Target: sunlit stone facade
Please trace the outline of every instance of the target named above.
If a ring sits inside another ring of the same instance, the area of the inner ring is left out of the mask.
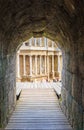
[[[45,80],[49,81],[54,79],[59,80],[61,80],[62,63],[62,53],[55,43],[49,39],[45,38],[46,37],[38,38],[33,38],[32,36],[32,38],[25,42],[23,44],[20,48],[17,53],[16,70],[17,73],[16,78],[17,76],[17,81],[36,81],[41,80],[41,81],[45,79]]]

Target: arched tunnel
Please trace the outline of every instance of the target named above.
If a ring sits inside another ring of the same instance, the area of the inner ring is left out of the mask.
[[[63,56],[63,60],[62,81],[62,101],[61,106],[64,113],[68,119],[74,130],[84,130],[84,63],[84,9],[84,1],[82,0],[48,0],[0,0],[0,128],[4,128],[8,121],[10,117],[10,116],[14,109],[16,104],[16,98],[15,94],[16,88],[16,70],[15,66],[16,62],[16,53],[19,47],[22,43],[32,37],[39,37],[44,36],[56,42],[61,50],[62,50]]]

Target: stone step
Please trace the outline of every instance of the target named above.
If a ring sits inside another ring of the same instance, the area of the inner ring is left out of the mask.
[[[39,93],[39,89],[28,89],[22,90],[21,96],[17,103],[16,108],[12,115],[6,128],[6,130],[72,130],[71,125],[70,127],[69,123],[66,118],[62,112],[60,108],[59,103],[54,90],[49,88],[50,89],[40,89],[40,91]]]

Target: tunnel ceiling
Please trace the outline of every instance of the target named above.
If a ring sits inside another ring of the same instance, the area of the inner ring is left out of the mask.
[[[39,36],[45,36],[52,39],[52,40],[57,41],[61,43],[61,46],[63,46],[62,40],[72,39],[72,37],[74,37],[78,35],[83,35],[83,12],[84,11],[83,9],[84,1],[82,0],[78,1],[80,0],[0,0],[0,32],[3,39],[7,39],[7,44],[8,46],[11,42],[14,43],[14,42],[18,44],[18,42],[21,42],[26,40],[32,36],[36,37]],[[77,32],[75,35],[74,31],[78,31]]]

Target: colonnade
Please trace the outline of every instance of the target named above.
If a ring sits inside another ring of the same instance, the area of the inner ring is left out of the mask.
[[[47,47],[45,48],[49,47],[49,42],[51,42],[51,43],[50,47],[53,48],[55,47],[54,41],[50,41],[52,40],[45,38],[47,37],[39,38],[33,38],[33,37],[30,39],[26,42],[25,41],[24,47],[25,45],[30,47],[34,46],[35,47],[39,46],[37,47]]]
[[[30,78],[34,77],[32,78],[37,79],[38,76],[42,78],[44,77],[49,80],[52,79],[54,79],[56,77],[60,77],[58,76],[61,75],[61,70],[62,68],[61,66],[62,62],[61,64],[62,59],[61,61],[62,56],[60,55],[27,55],[23,54],[23,55],[18,53],[17,56],[17,65],[16,63],[17,67],[17,79],[21,79],[25,77],[30,77]],[[55,56],[57,57],[57,61],[56,64],[57,62],[57,67],[55,67]],[[29,66],[26,65],[27,61],[29,65]],[[25,58],[28,57],[28,60]],[[29,70],[29,73],[26,71]],[[21,62],[21,58],[22,56],[22,60]],[[60,75],[56,75],[57,73]],[[34,64],[33,62],[34,59]],[[21,72],[22,69],[22,74]],[[51,57],[51,61],[50,59]],[[21,65],[22,63],[22,67]]]

